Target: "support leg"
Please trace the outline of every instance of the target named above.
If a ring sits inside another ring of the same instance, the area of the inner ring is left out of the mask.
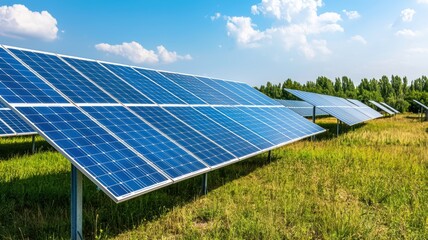
[[[35,135],[32,135],[32,154],[36,153],[35,152]]]
[[[316,121],[316,108],[314,105],[313,109],[312,120],[314,124]],[[315,140],[315,136],[311,136],[311,140],[314,141]]]
[[[271,162],[271,150],[269,150],[268,155],[268,162]]]
[[[338,120],[337,123],[337,128],[336,131],[337,129],[336,133],[337,138],[339,136],[340,128],[340,120]]]
[[[71,239],[75,240],[79,240],[83,239],[82,226],[82,174],[76,167],[72,165],[71,178]]]
[[[205,195],[206,195],[208,191],[207,188],[207,184],[208,174],[206,173],[202,175],[202,194]]]

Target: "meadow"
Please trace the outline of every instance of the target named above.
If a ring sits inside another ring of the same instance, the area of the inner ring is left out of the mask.
[[[201,196],[201,177],[193,178],[117,205],[87,179],[84,179],[83,211],[84,217],[83,227],[86,239],[312,239],[426,239],[428,235],[428,122],[421,123],[415,114],[404,114],[398,116],[374,120],[353,128],[345,128],[343,134],[336,136],[336,120],[332,118],[321,118],[317,123],[330,130],[317,137],[316,141],[304,140],[273,150],[270,162],[265,153],[208,174],[209,193]],[[36,137],[37,153],[31,154],[31,137],[15,137],[11,138],[0,138],[0,239],[69,239],[70,226],[70,163],[40,137]]]

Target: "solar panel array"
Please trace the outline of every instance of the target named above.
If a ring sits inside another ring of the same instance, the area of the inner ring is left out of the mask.
[[[306,137],[323,132],[323,129],[264,95],[246,84],[203,77],[159,71],[66,56],[3,46],[0,50],[0,99],[27,121],[52,145],[65,156],[84,174],[114,200],[119,202],[190,177],[195,176]]]
[[[396,114],[401,113],[399,111],[387,104],[383,102],[380,102],[380,104],[381,104],[387,108],[389,109]]]
[[[37,133],[25,122],[15,113],[10,109],[5,106],[0,102],[0,137],[12,136],[27,135],[32,135]]]
[[[371,100],[368,101],[383,111],[391,115],[393,115],[396,113],[394,112],[388,108],[381,104],[375,101]]]
[[[382,114],[381,114],[373,109],[362,102],[358,100],[354,99],[346,99],[349,101],[354,104],[366,114],[373,118],[377,118],[382,117]]]
[[[314,106],[304,101],[294,100],[288,100],[276,99],[279,103],[300,115],[306,117],[312,117],[313,115],[313,110]],[[320,109],[316,108],[315,116],[322,116],[329,115],[329,114]]]
[[[331,115],[350,126],[363,122],[376,118],[370,115],[367,110],[359,107],[347,100],[343,98],[321,94],[314,93],[297,90],[289,89],[284,89],[294,95],[298,97],[308,103],[322,110]]]

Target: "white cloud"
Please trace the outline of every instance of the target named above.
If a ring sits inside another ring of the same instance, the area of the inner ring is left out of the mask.
[[[398,31],[394,34],[397,36],[402,37],[407,37],[409,38],[417,36],[417,33],[412,30],[408,29],[403,29]]]
[[[158,46],[157,45],[158,56],[161,61],[165,63],[172,63],[177,61],[178,60],[192,60],[192,57],[188,54],[187,54],[183,56],[179,55],[174,51],[169,51],[162,45]]]
[[[428,4],[428,0],[417,0],[417,3]]]
[[[356,11],[349,11],[345,9],[344,11],[343,9],[343,13],[345,13],[345,14],[348,18],[348,19],[352,20],[360,18],[362,16]]]
[[[317,35],[325,33],[342,32],[345,30],[337,23],[341,21],[340,14],[333,12],[328,12],[318,15],[318,8],[323,5],[322,0],[263,0],[259,4],[251,6],[251,13],[254,15],[261,15],[271,17],[275,20],[271,27],[264,30],[258,30],[250,17],[229,17],[227,24],[228,35],[235,39],[238,44],[251,47],[261,46],[261,44],[267,42],[262,40],[270,39],[275,40],[271,42],[280,42],[287,51],[296,49],[308,58],[314,58],[317,53],[328,54],[332,52],[328,49],[326,40],[319,39]]]
[[[97,50],[117,55],[124,57],[128,59],[132,62],[137,64],[146,63],[157,63],[161,62],[166,63],[171,63],[175,62],[179,60],[190,60],[193,58],[188,54],[183,56],[178,54],[174,51],[168,51],[163,45],[157,46],[157,52],[151,50],[145,49],[140,43],[133,41],[128,43],[127,42],[117,45],[112,45],[105,43],[96,44],[95,47]]]
[[[356,35],[351,37],[351,41],[357,42],[362,44],[365,45],[367,44],[367,42],[365,38],[360,35]]]
[[[219,19],[221,17],[221,13],[218,12],[216,13],[212,16],[210,17],[212,21]]]
[[[414,14],[415,16],[416,11],[413,9],[408,8],[406,9],[405,9],[401,11],[401,15],[400,15],[403,22],[412,22],[413,18]]]
[[[0,6],[0,35],[11,37],[20,38],[26,38],[24,37],[35,38],[50,41],[57,39],[58,28],[57,27],[57,21],[48,11],[34,12],[30,10],[25,6],[20,4],[15,4],[12,6]]]
[[[301,16],[302,12],[307,12],[307,16],[313,15],[314,11],[316,13],[317,8],[322,6],[322,0],[262,0],[262,2],[256,5],[253,5],[251,8],[253,14],[259,14],[261,13],[266,15],[270,15],[277,19],[281,20],[285,20],[288,22],[292,22],[295,18]]]
[[[251,18],[247,17],[229,17],[226,26],[228,31],[228,35],[236,39],[237,43],[241,46],[250,48],[259,46],[259,42],[267,37],[265,33],[255,29],[254,27],[258,27],[254,24],[252,24]]]

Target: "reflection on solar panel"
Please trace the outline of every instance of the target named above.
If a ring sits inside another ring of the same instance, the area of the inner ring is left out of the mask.
[[[387,113],[391,115],[392,115],[396,114],[391,110],[375,101],[371,100],[368,101],[380,109]]]
[[[381,114],[368,106],[360,101],[355,99],[346,99],[349,101],[359,107],[361,111],[362,111],[366,114],[373,118],[377,118],[382,117],[382,114]]]
[[[416,100],[413,100],[414,102],[418,104],[418,105],[426,110],[428,110],[428,106],[427,106],[420,102]]]
[[[294,100],[288,100],[276,99],[279,103],[283,105],[287,108],[293,111],[302,116],[307,117],[312,117],[313,115],[313,110],[314,106],[304,101]],[[318,108],[316,108],[316,116],[324,116],[329,114],[327,113],[322,110]]]
[[[29,122],[34,129],[67,158],[76,167],[115,201],[120,202],[147,192],[209,171],[285,144],[323,132],[321,128],[277,103],[246,84],[195,76],[151,70],[72,57],[2,46],[0,50],[0,99]]]
[[[400,112],[389,105],[383,102],[380,102],[380,104],[381,104],[395,113],[400,113]]]
[[[25,122],[15,113],[10,109],[5,106],[1,103],[0,104],[0,137],[10,136],[25,135],[33,135],[37,133]]]
[[[373,117],[366,113],[361,109],[355,105],[343,98],[314,93],[307,92],[296,90],[288,89],[284,89],[287,91],[303,100],[308,103],[322,110],[331,115],[350,126],[373,119]]]

